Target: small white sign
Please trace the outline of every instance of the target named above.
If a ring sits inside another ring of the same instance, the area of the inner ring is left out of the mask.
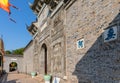
[[[107,42],[112,41],[117,39],[117,26],[114,26],[110,28],[105,30],[104,33],[104,42]]]
[[[81,39],[77,41],[77,49],[81,49],[84,48],[84,39]]]
[[[54,83],[60,83],[60,78],[56,77],[54,77],[53,82]]]
[[[18,60],[15,58],[10,59],[13,61],[14,61]]]

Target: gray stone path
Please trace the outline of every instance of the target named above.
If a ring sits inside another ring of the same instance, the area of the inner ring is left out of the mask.
[[[9,74],[5,74],[1,79],[3,80],[0,80],[0,83],[40,83],[38,79],[37,81],[36,79],[31,77],[31,76],[23,74],[13,73],[7,73]]]

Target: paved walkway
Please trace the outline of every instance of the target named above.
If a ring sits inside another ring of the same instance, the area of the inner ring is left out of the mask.
[[[40,79],[34,78],[33,78],[30,76],[25,74],[11,73],[7,73],[9,74],[5,74],[2,78],[3,78],[0,82],[1,83],[42,83],[38,80]]]

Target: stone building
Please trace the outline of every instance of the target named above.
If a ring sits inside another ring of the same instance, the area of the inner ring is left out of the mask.
[[[64,77],[66,74],[65,69],[66,71],[66,61],[65,57],[66,53],[66,47],[64,26],[63,22],[64,18],[64,13],[62,10],[58,15],[54,17],[54,16],[57,11],[57,9],[61,8],[64,3],[63,1],[60,1],[48,3],[37,0],[35,0],[33,5],[31,7],[35,12],[38,16],[38,20],[37,21],[32,23],[28,30],[33,36],[34,52],[34,66],[33,64],[34,71],[35,71],[43,75],[48,74],[52,74],[52,76],[56,76],[56,75],[60,77]],[[51,9],[48,8],[52,7],[51,8]],[[54,7],[53,5],[54,3]],[[54,11],[56,12],[53,12]]]
[[[4,43],[2,38],[0,38],[0,74],[2,74],[3,69],[4,57]]]
[[[48,74],[61,78],[60,83],[119,83],[120,81],[120,49],[119,51],[120,43],[120,16],[119,12],[120,8],[120,1],[118,0],[34,0],[33,6],[32,4],[30,8],[34,11],[37,16],[37,20],[30,25],[28,29],[28,30],[33,36],[33,64],[33,70],[37,72],[42,75]]]

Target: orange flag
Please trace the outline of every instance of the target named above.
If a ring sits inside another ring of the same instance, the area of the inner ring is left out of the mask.
[[[10,7],[11,5],[8,0],[0,0],[0,8],[1,8],[9,13],[10,13]]]
[[[11,14],[10,7],[11,6],[14,8],[19,9],[13,5],[9,3],[9,0],[0,0],[0,8],[1,8],[9,13],[9,16]],[[16,23],[16,21],[9,17],[10,20]]]

